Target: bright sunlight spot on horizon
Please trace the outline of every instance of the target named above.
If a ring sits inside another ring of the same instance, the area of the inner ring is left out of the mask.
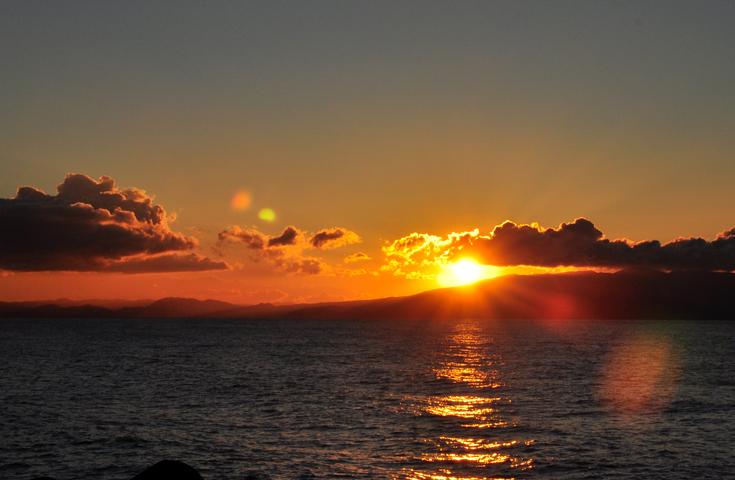
[[[437,276],[437,280],[440,285],[446,287],[468,285],[479,281],[496,277],[500,275],[500,271],[499,267],[488,265],[481,265],[474,260],[469,258],[465,258],[444,266],[442,272]]]

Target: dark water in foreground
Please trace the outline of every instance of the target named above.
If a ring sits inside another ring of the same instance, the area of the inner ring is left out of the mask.
[[[21,479],[43,474],[58,478],[125,479],[163,458],[185,460],[209,479],[384,478],[431,479],[544,478],[733,478],[735,467],[735,322],[592,322],[560,323],[455,321],[451,322],[106,320],[0,321],[0,478]]]

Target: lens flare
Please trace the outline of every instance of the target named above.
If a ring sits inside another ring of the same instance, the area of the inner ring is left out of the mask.
[[[638,414],[660,412],[667,406],[676,393],[680,371],[680,366],[675,349],[670,339],[663,335],[639,334],[629,338],[613,348],[607,360],[600,384],[599,396],[602,403],[622,420],[632,420]]]
[[[271,222],[275,221],[276,217],[276,213],[272,209],[268,208],[264,208],[259,211],[258,216],[261,220],[269,222]]]
[[[242,211],[246,210],[250,207],[252,200],[252,196],[248,191],[244,190],[238,190],[233,196],[231,200],[231,208],[236,211]]]

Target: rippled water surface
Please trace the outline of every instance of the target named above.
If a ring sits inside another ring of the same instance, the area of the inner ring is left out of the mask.
[[[76,478],[127,479],[162,458],[180,459],[196,467],[208,479],[383,478],[453,480],[508,478],[727,478],[735,474],[735,324],[723,322],[627,322],[417,321],[48,320],[0,320],[0,477],[8,479],[50,475],[62,480]]]

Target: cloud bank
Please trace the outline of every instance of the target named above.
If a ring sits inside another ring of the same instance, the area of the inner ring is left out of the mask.
[[[25,186],[19,188],[14,198],[0,199],[0,269],[19,271],[43,271],[54,270],[77,271],[115,271],[140,272],[209,270],[227,268],[226,263],[214,261],[189,252],[198,246],[196,239],[173,231],[169,227],[167,214],[163,207],[153,203],[153,198],[138,188],[118,189],[112,178],[104,176],[97,180],[81,174],[69,174],[57,188],[57,195],[50,195],[33,187]]]
[[[483,263],[501,266],[514,266],[523,265],[547,267],[594,267],[618,269],[622,268],[639,267],[667,270],[735,271],[735,228],[725,231],[710,241],[700,238],[680,238],[664,244],[656,240],[634,242],[626,239],[610,240],[590,221],[584,218],[579,218],[571,222],[562,224],[556,228],[544,228],[536,224],[518,224],[508,221],[495,227],[487,234],[480,233],[479,229],[465,232],[452,233],[445,237],[421,233],[411,233],[388,244],[383,248],[387,261],[385,269],[406,275],[428,265],[449,261],[460,256],[470,256]]]

